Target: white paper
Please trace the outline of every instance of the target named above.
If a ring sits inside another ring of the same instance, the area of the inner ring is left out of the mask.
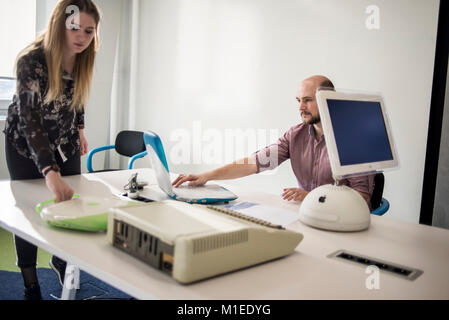
[[[232,210],[241,213],[245,215],[264,220],[271,223],[275,225],[280,225],[284,227],[295,221],[299,220],[299,214],[295,212],[287,210],[272,206],[263,205],[255,203],[249,202],[242,202],[234,204],[224,205],[224,208]]]

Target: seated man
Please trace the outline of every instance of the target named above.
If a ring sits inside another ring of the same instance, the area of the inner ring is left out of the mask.
[[[198,186],[203,185],[210,180],[216,180],[235,179],[275,168],[287,159],[291,159],[291,165],[298,182],[298,188],[287,188],[283,190],[282,198],[289,201],[302,201],[311,190],[321,185],[334,183],[322,126],[315,96],[317,89],[321,87],[333,89],[333,84],[329,79],[323,76],[313,76],[302,81],[298,89],[296,98],[299,104],[299,111],[302,119],[302,123],[292,127],[277,142],[255,153],[249,157],[239,160],[212,171],[200,174],[179,175],[172,184],[175,188],[188,181],[190,186]],[[374,175],[356,177],[343,180],[339,184],[348,186],[359,192],[366,201],[371,210],[370,199],[373,191]]]

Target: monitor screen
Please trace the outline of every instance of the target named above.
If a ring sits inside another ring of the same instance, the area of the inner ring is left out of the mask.
[[[347,177],[372,173],[394,168],[398,166],[398,158],[382,96],[378,94],[340,92],[329,90],[318,90],[316,96],[331,167],[334,179],[338,180]]]
[[[383,161],[393,160],[392,150],[389,141],[384,119],[379,101],[367,101],[347,100],[327,99],[327,104],[335,138],[338,155],[342,166]]]

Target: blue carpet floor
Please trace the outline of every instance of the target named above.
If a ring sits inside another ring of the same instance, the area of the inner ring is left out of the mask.
[[[131,297],[85,272],[81,271],[80,274],[80,290],[77,291],[76,300],[94,299],[131,299]],[[0,300],[23,300],[23,282],[21,272],[16,272],[0,271]],[[61,296],[62,288],[54,271],[50,269],[42,268],[38,268],[37,272],[43,300],[57,300]]]

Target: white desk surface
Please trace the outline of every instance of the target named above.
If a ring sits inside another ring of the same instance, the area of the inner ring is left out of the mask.
[[[346,233],[324,231],[308,227],[298,221],[287,227],[303,233],[304,238],[292,255],[256,266],[187,285],[180,284],[167,275],[113,247],[108,243],[105,233],[86,233],[53,228],[46,225],[35,211],[35,204],[53,198],[42,180],[26,181],[0,181],[0,190],[2,207],[0,211],[0,226],[77,266],[96,277],[139,299],[249,299],[253,300],[262,299],[274,300],[279,299],[449,299],[449,230],[394,220],[385,216],[372,216],[370,229],[362,232]],[[167,199],[156,185],[153,171],[148,169],[90,174],[64,178],[78,194],[100,196],[120,193],[132,172],[139,172],[139,179],[148,181],[151,192],[161,199]],[[368,276],[365,267],[326,257],[341,248],[371,257],[422,270],[423,274],[414,282],[380,271],[379,289],[368,290],[365,283]],[[277,206],[297,212],[300,204],[286,202],[277,195],[250,191],[235,184],[220,183],[239,195],[238,201],[248,201]]]

